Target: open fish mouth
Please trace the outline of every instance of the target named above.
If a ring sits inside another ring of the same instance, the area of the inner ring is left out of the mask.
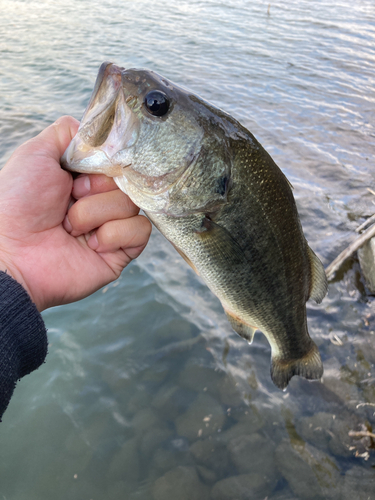
[[[122,73],[125,69],[105,61],[100,68],[90,100],[82,118],[80,126],[76,135],[65,152],[61,159],[61,165],[71,171],[91,173],[103,173],[111,177],[123,175],[124,169],[130,165],[123,153],[120,159],[118,153],[134,145],[138,137],[138,131],[139,127],[138,120],[128,104],[134,102],[129,97],[125,97],[122,84]]]

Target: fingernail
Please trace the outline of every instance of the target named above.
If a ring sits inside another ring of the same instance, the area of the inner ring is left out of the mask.
[[[65,230],[69,233],[71,233],[72,229],[73,229],[68,217],[68,215],[66,215],[63,221],[63,226]]]
[[[86,175],[79,177],[74,181],[73,186],[73,191],[72,193],[75,198],[79,198],[84,196],[88,194],[90,191],[90,178]]]
[[[92,249],[95,250],[99,247],[99,243],[97,238],[96,233],[93,233],[87,242],[88,246]]]

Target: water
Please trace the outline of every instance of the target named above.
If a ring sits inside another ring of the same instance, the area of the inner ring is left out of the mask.
[[[322,354],[326,372],[322,383],[293,378],[286,393],[275,389],[269,378],[270,348],[260,333],[251,347],[230,331],[219,302],[156,230],[148,247],[117,281],[84,301],[44,312],[50,343],[46,364],[19,383],[0,429],[0,499],[11,500],[77,499],[202,500],[347,498],[374,499],[375,469],[374,438],[364,436],[375,429],[375,304],[367,291],[355,256],[330,284],[328,295],[320,306],[308,302],[308,327]],[[371,0],[272,1],[257,1],[223,0],[167,2],[163,1],[12,1],[0,0],[0,167],[17,146],[65,113],[80,118],[90,95],[99,65],[106,59],[127,67],[146,67],[157,71],[231,113],[253,132],[290,179],[307,239],[326,266],[350,242],[357,225],[374,212],[375,198],[366,188],[374,188],[375,6]]]

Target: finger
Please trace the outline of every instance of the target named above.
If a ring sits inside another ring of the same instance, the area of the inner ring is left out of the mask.
[[[116,190],[85,197],[77,201],[69,210],[64,222],[64,228],[73,236],[78,236],[89,232],[112,220],[124,219],[135,216],[139,212],[139,208],[133,204],[129,197],[118,189]]]
[[[87,242],[89,247],[100,253],[115,252],[122,248],[131,259],[136,258],[141,252],[148,242],[152,229],[150,221],[144,215],[138,215],[127,219],[110,221],[100,227],[95,233],[91,235]]]
[[[90,195],[106,192],[114,190],[118,188],[116,184],[113,179],[102,174],[96,174],[88,175],[84,174],[77,177],[74,181],[72,194],[75,199],[79,199],[85,196]]]
[[[79,123],[76,119],[70,116],[64,116],[59,119],[53,124],[44,131],[47,137],[43,137],[43,139],[47,139],[52,141],[52,144],[55,144],[56,148],[56,159],[59,161],[69,144],[78,131]],[[51,127],[51,131],[47,130]]]

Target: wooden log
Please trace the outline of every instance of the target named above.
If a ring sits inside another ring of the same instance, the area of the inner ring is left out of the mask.
[[[326,274],[328,279],[339,269],[346,259],[350,257],[353,253],[363,246],[368,240],[375,236],[375,224],[371,226],[359,236],[342,252],[339,255],[326,269]]]

